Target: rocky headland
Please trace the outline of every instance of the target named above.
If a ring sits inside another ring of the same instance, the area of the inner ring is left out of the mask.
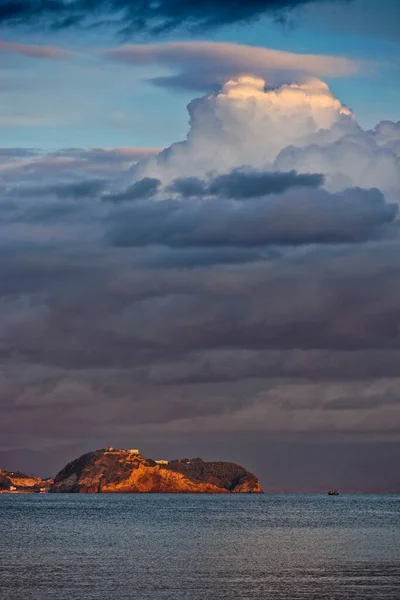
[[[263,493],[257,477],[239,465],[228,462],[206,462],[199,458],[168,461],[156,461],[144,458],[137,450],[125,450],[103,449],[85,454],[69,463],[57,475],[50,489],[50,493],[206,493],[210,494],[243,493]]]

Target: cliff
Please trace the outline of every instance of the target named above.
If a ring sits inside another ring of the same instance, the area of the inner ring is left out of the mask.
[[[121,450],[115,451],[99,450],[84,455],[68,464],[58,473],[50,490],[53,493],[67,492],[72,493],[263,493],[257,477],[239,465],[225,462],[205,462],[200,459],[173,461],[169,464],[161,465],[150,459],[146,459],[140,455]]]

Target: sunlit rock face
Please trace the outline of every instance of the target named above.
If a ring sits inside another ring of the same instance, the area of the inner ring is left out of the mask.
[[[199,459],[176,461],[166,464],[157,464],[154,460],[144,458],[139,454],[133,454],[124,450],[99,450],[84,455],[68,464],[56,477],[50,491],[54,493],[218,493],[263,493],[257,477],[242,467],[233,463],[219,462],[205,462]]]

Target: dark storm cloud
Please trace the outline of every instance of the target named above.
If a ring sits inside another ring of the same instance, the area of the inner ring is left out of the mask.
[[[121,193],[112,194],[112,193],[106,195],[102,198],[106,201],[114,203],[128,202],[140,199],[150,198],[156,194],[161,184],[160,180],[153,178],[146,177],[138,181]]]
[[[209,187],[205,181],[197,177],[183,177],[175,179],[168,187],[167,191],[181,195],[189,198],[195,196],[203,196],[208,193]]]
[[[216,179],[213,184],[216,192],[235,193],[235,199],[210,199],[187,203],[175,200],[165,200],[161,202],[137,203],[130,211],[114,214],[114,224],[110,232],[110,241],[117,246],[142,246],[158,244],[174,247],[198,247],[280,245],[298,245],[314,243],[336,243],[361,241],[377,237],[388,223],[393,221],[397,213],[397,205],[387,203],[381,192],[375,189],[367,190],[353,188],[333,194],[321,189],[291,189],[286,193],[256,197],[265,184],[262,177],[255,180],[239,174],[236,190],[230,177]],[[274,189],[284,189],[285,178],[267,178],[268,184]],[[320,182],[320,176],[303,176],[308,185]],[[294,182],[300,176],[293,176]]]
[[[237,199],[258,197],[269,194],[279,194],[284,192],[291,188],[303,187],[306,188],[316,188],[321,186],[324,181],[323,175],[317,174],[298,174],[294,171],[286,172],[264,172],[250,171],[235,169],[230,173],[218,176],[213,180],[208,189],[210,195],[223,195],[227,197]]]
[[[114,0],[110,2],[102,0],[96,3],[96,17],[93,13],[93,4],[91,0],[77,0],[71,3],[64,0],[0,0],[0,21],[4,24],[22,25],[29,24],[46,24],[55,29],[71,28],[82,25],[107,24],[118,27],[126,32],[140,31],[159,32],[183,26],[197,27],[205,30],[256,19],[267,13],[275,18],[284,19],[290,11],[318,2],[318,0],[252,0],[245,2],[238,0],[205,0],[200,3],[196,0],[161,0],[155,3],[148,0]],[[340,3],[346,0],[335,0]]]
[[[320,187],[324,181],[323,175],[317,174],[299,174],[295,171],[285,172],[265,172],[241,168],[243,169],[234,169],[229,173],[217,176],[208,181],[202,180],[196,177],[186,177],[175,179],[166,190],[187,197],[211,195],[223,196],[234,199],[259,197],[265,195],[282,193],[291,188],[301,187],[312,188]]]
[[[323,252],[319,249],[304,254],[296,252],[270,263],[261,262],[248,266],[224,266],[194,270],[158,271],[127,274],[114,286],[114,292],[121,302],[128,303],[112,321],[111,330],[127,340],[140,340],[149,347],[168,348],[171,356],[174,352],[222,348],[277,349],[334,349],[399,348],[399,339],[397,331],[399,287],[396,281],[398,270],[392,258],[373,255],[380,250],[372,246],[355,254],[351,249]],[[305,284],[304,273],[309,275]]]
[[[39,252],[27,254],[22,251],[3,259],[1,265],[2,329],[2,347],[36,363],[65,367],[138,367],[168,363],[183,353],[222,349],[236,351],[230,355],[211,353],[201,376],[201,355],[191,365],[183,364],[182,380],[193,378],[216,380],[233,379],[233,375],[226,374],[227,362],[242,378],[280,375],[330,377],[350,377],[352,360],[358,361],[356,355],[350,356],[347,363],[344,353],[339,356],[303,354],[289,356],[237,353],[237,349],[258,350],[375,350],[377,354],[376,365],[368,370],[377,377],[383,373],[394,376],[397,366],[377,350],[399,350],[398,322],[400,301],[399,270],[392,248],[382,257],[377,247],[371,246],[354,255],[354,250],[292,252],[285,258],[246,265],[214,265],[209,267],[157,269],[132,268],[132,253],[117,252],[112,260],[104,255],[80,257],[77,249],[63,254]],[[359,364],[354,366],[354,377],[364,378],[367,365],[373,362],[372,355],[359,354]],[[174,364],[166,364],[163,372],[179,379]],[[305,284],[304,273],[309,275]]]

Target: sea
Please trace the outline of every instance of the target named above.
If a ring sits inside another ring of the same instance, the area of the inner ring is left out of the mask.
[[[130,495],[2,494],[0,500],[0,600],[252,600],[400,600],[400,495],[204,495],[134,494]]]

